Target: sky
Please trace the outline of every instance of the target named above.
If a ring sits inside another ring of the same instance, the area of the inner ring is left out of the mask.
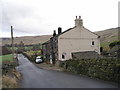
[[[82,20],[83,18],[83,23],[84,27],[85,27],[91,31],[96,32],[94,31],[106,30],[104,29],[114,28],[118,27],[118,4],[119,0],[0,0],[0,30],[1,32],[0,37],[10,37],[10,29],[11,25],[13,26],[14,36],[14,37],[25,36],[45,35],[48,35],[53,34],[53,30],[57,30],[59,26],[60,27],[62,28],[62,31],[64,31],[70,28],[74,27],[74,21],[76,17],[77,16],[81,16]]]

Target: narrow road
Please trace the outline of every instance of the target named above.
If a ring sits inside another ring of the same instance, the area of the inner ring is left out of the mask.
[[[33,64],[25,57],[21,54],[18,55],[19,66],[16,68],[22,73],[21,88],[117,88],[117,86],[115,86],[107,82],[99,80],[95,80],[90,78],[88,78],[78,75],[69,74],[65,72],[61,72],[49,70],[40,69],[38,68]]]

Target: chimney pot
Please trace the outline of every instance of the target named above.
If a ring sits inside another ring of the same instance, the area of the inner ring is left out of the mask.
[[[56,30],[54,30],[53,33],[53,37],[56,36]]]
[[[77,15],[76,18],[77,20]]]
[[[60,27],[58,27],[58,34],[62,33],[62,28]]]
[[[79,19],[81,19],[81,16],[79,16]]]

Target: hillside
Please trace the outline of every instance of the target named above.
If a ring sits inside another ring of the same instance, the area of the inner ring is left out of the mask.
[[[117,41],[118,39],[118,28],[112,28],[110,29],[104,30],[96,32],[94,32],[100,36],[101,46],[104,47],[105,50],[109,50],[109,44],[114,41]],[[14,43],[15,43],[19,44],[21,40],[22,41],[23,41],[25,45],[34,44],[43,43],[50,39],[51,36],[52,38],[52,35],[44,35],[40,36],[29,36],[21,37],[17,37],[14,39]],[[3,45],[7,44],[11,44],[11,39],[9,38],[3,38],[2,41]]]
[[[21,40],[22,41],[24,41],[22,42],[26,45],[34,44],[43,43],[50,39],[50,37],[53,35],[44,35],[40,36],[29,36],[19,37],[15,37],[14,40],[15,45],[16,43],[19,44]],[[2,39],[2,45],[9,44],[11,44],[11,39],[10,38],[4,39],[6,38]]]
[[[105,50],[109,50],[109,44],[114,41],[118,41],[118,28],[113,28],[105,30],[104,30],[96,32],[94,32],[100,36],[101,45]]]

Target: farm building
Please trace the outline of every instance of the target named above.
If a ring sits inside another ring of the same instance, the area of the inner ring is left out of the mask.
[[[62,28],[59,27],[58,29],[58,33],[57,35],[55,30],[54,29],[53,37],[50,38],[50,40],[42,44],[43,54],[43,59],[45,60],[49,60],[51,64],[52,63],[54,64],[60,61],[63,61],[71,59],[75,53],[79,52],[84,54],[86,52],[90,57],[91,55],[87,53],[89,53],[93,52],[99,55],[100,53],[100,37],[94,33],[87,29],[83,26],[83,19],[82,21],[81,16],[77,17],[77,15],[75,21],[75,25],[74,27],[67,30],[63,32],[62,33]]]

